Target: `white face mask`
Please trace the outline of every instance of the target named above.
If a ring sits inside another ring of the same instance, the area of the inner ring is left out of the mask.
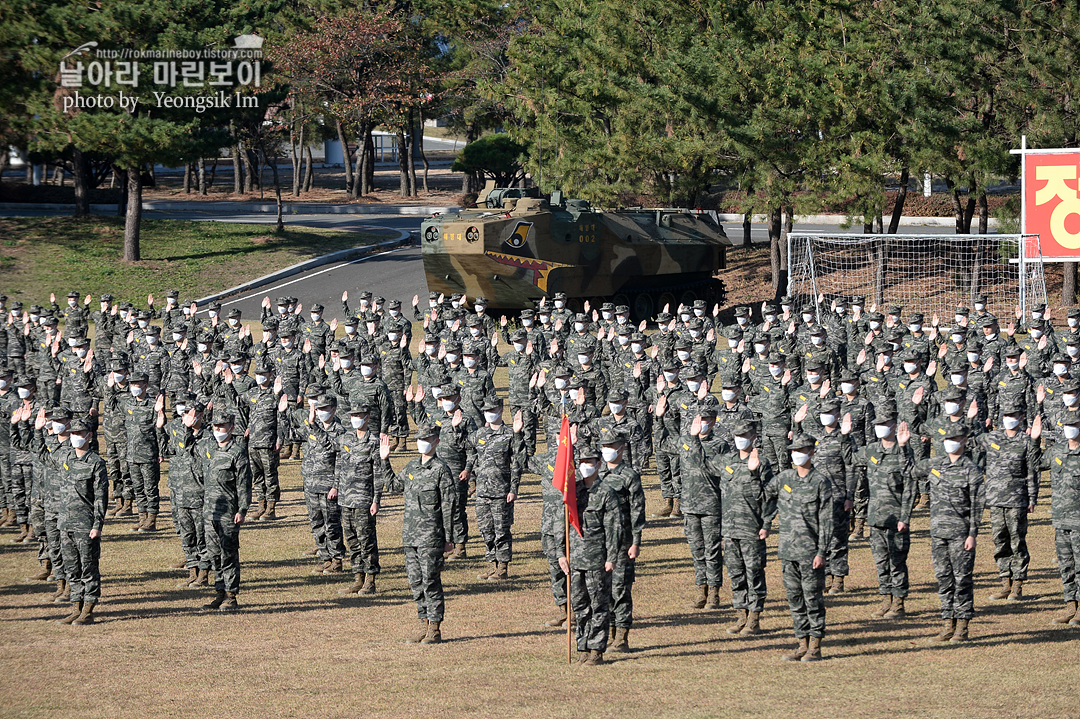
[[[466,368],[473,368],[477,366],[477,361],[475,357],[467,356],[463,358],[463,363]]]
[[[471,336],[475,338],[480,336],[481,331],[479,327],[470,327],[469,330]]]
[[[391,342],[396,342],[399,338],[399,334],[395,332],[391,332],[387,334],[388,340]]]
[[[811,384],[815,384],[819,383],[821,378],[820,374],[816,373],[808,373],[806,377],[807,377],[807,381]]]
[[[291,349],[293,346],[293,341],[290,337],[290,339],[282,339],[281,342],[282,346],[286,349]]]
[[[1063,428],[1063,432],[1066,439],[1074,440],[1080,437],[1080,427],[1069,425],[1065,425]]]
[[[525,328],[529,328],[533,326],[534,322],[532,319],[522,319],[522,324]]]
[[[955,322],[958,324],[963,324],[966,319],[966,315],[956,314],[954,317]]]
[[[954,373],[950,375],[950,380],[954,386],[959,386],[963,385],[966,379],[966,374],[958,373]]]
[[[317,410],[316,414],[317,418],[320,422],[329,422],[333,418],[334,414],[332,411],[326,410]]]
[[[1055,364],[1053,368],[1053,372],[1057,377],[1065,376],[1068,372],[1068,366],[1064,364]]]
[[[775,378],[780,377],[784,372],[784,367],[770,366],[769,369],[770,374]]]
[[[723,401],[728,402],[732,402],[736,400],[737,394],[737,390],[722,389],[721,394]]]
[[[243,365],[233,364],[229,366],[233,373],[238,375],[243,373],[243,369],[244,369]]]
[[[286,314],[287,310],[287,306],[279,306],[278,305],[277,310],[280,315],[282,315]]]
[[[681,350],[677,352],[677,356],[680,361],[687,361],[690,357],[690,351]]]
[[[612,319],[612,313],[608,311],[603,311],[602,310],[601,315],[604,320],[609,321]]]
[[[437,347],[434,345],[427,345],[424,350],[425,354],[428,356],[434,356],[437,351]]]
[[[184,337],[182,333],[172,332],[172,338],[174,342],[179,343],[183,341]]]
[[[963,343],[964,335],[960,334],[952,334],[951,339],[954,344],[958,344]]]
[[[353,325],[347,325],[344,327],[346,335],[350,336],[356,334],[356,327]]]
[[[501,412],[495,411],[485,411],[484,416],[485,422],[491,424],[498,423],[502,417]]]
[[[1073,345],[1068,345],[1066,348],[1066,353],[1071,357],[1076,357],[1080,352],[1080,347]]]
[[[1039,339],[1044,335],[1042,330],[1033,329],[1030,333],[1033,339]]]
[[[1064,394],[1062,397],[1063,404],[1067,407],[1071,407],[1076,406],[1078,398],[1076,394]]]
[[[585,327],[584,323],[579,322],[575,322],[577,323],[574,323],[573,327],[575,331],[580,333],[584,331]]]
[[[438,400],[442,396],[443,392],[438,386],[431,387],[431,395],[433,399]]]
[[[186,405],[182,404],[178,404],[174,407],[177,416],[181,416],[185,413],[187,409]]]
[[[743,436],[735,436],[734,441],[736,448],[741,451],[746,451],[751,448],[753,441],[753,437]]]
[[[40,315],[36,314],[32,314],[31,313],[30,318],[32,322],[37,323],[40,317]],[[105,312],[105,309],[101,310]]]
[[[943,405],[944,410],[947,415],[953,416],[958,414],[960,410],[960,404],[957,402],[944,402]]]
[[[72,299],[69,299],[68,302],[69,307],[75,308],[76,304],[76,300]]]
[[[1019,365],[1019,361],[1015,360],[1006,360],[1006,364],[1009,369],[1014,371],[1018,369]]]
[[[956,454],[960,452],[964,444],[960,441],[950,439],[946,439],[942,441],[944,449],[947,454]]]
[[[441,406],[444,411],[448,413],[452,412],[456,407],[456,402],[453,400],[445,399],[441,401]]]
[[[564,378],[555,378],[554,383],[555,389],[560,390],[565,389],[568,383],[568,380]]]
[[[554,303],[554,308],[562,310],[565,306],[565,301],[561,300],[555,300]]]
[[[457,362],[458,358],[458,354],[454,353],[447,353],[445,356],[446,361],[451,364]]]
[[[577,399],[579,392],[579,390],[575,388],[576,389],[570,389],[568,392],[570,399],[575,400]]]
[[[776,319],[776,315],[774,314],[766,314],[765,317],[766,322],[771,323],[775,323]]]
[[[606,447],[606,446],[601,449],[602,460],[609,463],[617,461],[619,454],[619,450],[613,447]]]
[[[269,379],[268,375],[262,374],[255,374],[255,380],[256,384],[260,387],[268,383]]]
[[[514,350],[520,353],[525,350],[525,344],[520,342],[514,342],[513,345]]]
[[[874,428],[875,434],[878,439],[885,439],[890,437],[893,433],[893,429],[892,425],[886,424],[875,424]]]
[[[84,447],[89,442],[89,437],[81,435],[76,434],[72,434],[69,438],[71,445],[74,449],[80,449]]]
[[[693,339],[698,339],[701,335],[701,330],[691,329],[690,334]]]
[[[808,313],[802,313],[802,318],[805,323],[810,323],[813,319],[813,315]]]
[[[969,362],[974,364],[979,362],[980,356],[978,352],[967,352],[967,358]]]
[[[182,310],[184,316],[190,316],[191,311],[189,307],[184,307]]]
[[[130,387],[130,391],[133,396],[137,398],[141,396],[144,392],[144,388],[138,385],[134,385]]]
[[[147,335],[146,340],[149,345],[152,346],[156,345],[158,342],[158,337],[155,335]]]
[[[981,312],[985,309],[985,304],[981,303],[975,303],[974,306],[975,310]]]
[[[174,297],[169,297],[165,300],[167,301],[167,305],[171,307],[175,306],[177,301]]]
[[[424,455],[430,455],[433,450],[433,443],[427,440],[421,439],[417,439],[417,450],[419,454]]]
[[[208,348],[208,346],[204,343],[199,343],[198,342],[197,347],[198,352],[203,353],[207,352]]]
[[[0,379],[0,390],[8,389],[10,385],[10,381],[6,379]]]
[[[219,313],[215,310],[209,310],[208,312],[208,316],[212,319],[218,317]]]
[[[791,308],[792,310],[792,305],[788,304],[781,304],[781,310],[786,313],[790,312]]]
[[[856,390],[854,383],[841,383],[841,390],[843,394],[848,395],[853,395]]]
[[[368,420],[368,416],[364,415],[350,417],[350,422],[353,429],[361,429],[365,428]]]
[[[579,465],[579,471],[582,477],[585,478],[592,477],[597,472],[597,467],[595,463],[589,462],[584,462]]]
[[[836,415],[829,413],[821,413],[819,417],[821,424],[826,427],[831,426],[836,422]]]
[[[665,371],[663,374],[666,382],[671,383],[676,382],[677,378],[677,373],[675,372]]]
[[[705,313],[704,309],[700,308],[694,308],[693,311],[694,315],[699,318],[703,317]],[[736,318],[739,319],[743,319],[741,318]]]
[[[697,380],[688,380],[686,383],[688,390],[692,393],[697,393],[701,386],[701,382]]]
[[[622,413],[625,408],[625,404],[617,402],[609,402],[608,405],[610,410],[613,414],[618,415]]]
[[[321,314],[316,313],[312,313],[309,315],[312,322],[318,322],[321,318]]]
[[[810,459],[810,454],[808,453],[796,451],[791,451],[791,458],[794,465],[801,467],[806,465]]]
[[[908,374],[914,374],[918,369],[918,365],[913,362],[905,362],[903,365],[904,372]]]
[[[708,435],[711,431],[713,424],[713,422],[705,420],[702,420],[700,430],[700,435]]]
[[[877,330],[880,328],[881,324],[880,322],[875,320],[876,321],[871,321],[869,322],[869,326],[871,330]]]
[[[137,320],[137,324],[139,328],[144,329],[148,326],[149,322],[145,320]]]
[[[1014,417],[1006,415],[1002,418],[1004,428],[1008,430],[1014,430],[1019,426],[1020,420],[1018,417]]]
[[[735,349],[737,348],[739,344],[739,340],[729,338],[728,341],[728,345],[729,349]]]
[[[811,343],[815,346],[822,346],[824,339],[823,337],[817,335],[811,336]]]
[[[213,435],[216,441],[220,443],[226,442],[232,434],[228,431],[213,429]]]
[[[374,366],[370,365],[361,365],[360,369],[361,375],[365,377],[369,377],[373,375],[375,370]]]
[[[79,348],[75,350],[76,356],[81,359],[86,357],[88,351],[84,348]]]
[[[690,319],[690,314],[686,313],[681,313],[679,316],[681,321],[684,323],[689,321]]]
[[[762,343],[754,343],[754,351],[759,355],[765,354],[766,350],[766,345]]]
[[[1080,323],[1080,319],[1076,318],[1068,318],[1067,323],[1070,328],[1076,328]]]
[[[580,365],[585,366],[589,366],[592,362],[592,357],[586,354],[578,354],[577,359]]]
[[[631,343],[631,349],[634,354],[641,354],[644,348],[642,344],[638,343]]]
[[[921,324],[909,324],[908,328],[910,332],[915,333],[921,332],[922,328]]]

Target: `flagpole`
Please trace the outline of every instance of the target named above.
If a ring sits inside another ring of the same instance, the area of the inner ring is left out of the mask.
[[[566,574],[566,592],[567,596],[566,611],[566,618],[567,664],[572,663],[572,640],[571,617],[571,576],[569,570]],[[566,553],[568,570],[570,567],[569,513],[568,506],[564,501],[564,525],[566,541]]]

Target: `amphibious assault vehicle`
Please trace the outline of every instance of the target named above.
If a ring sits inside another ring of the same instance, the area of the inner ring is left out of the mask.
[[[564,199],[558,190],[545,199],[534,189],[486,187],[475,208],[434,216],[421,225],[422,256],[429,290],[449,294],[456,292],[487,298],[492,309],[531,309],[542,295],[565,292],[573,308],[588,299],[594,308],[605,302],[629,306],[634,320],[651,319],[668,303],[673,311],[678,304],[703,299],[710,305],[723,302],[724,288],[716,273],[725,268],[725,252],[731,244],[713,212],[672,208],[630,208],[608,211],[596,209],[582,199]]]

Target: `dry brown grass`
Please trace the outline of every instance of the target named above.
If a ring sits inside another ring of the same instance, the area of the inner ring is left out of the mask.
[[[976,617],[970,645],[938,647],[925,641],[940,625],[925,511],[916,513],[910,564],[912,583],[908,620],[894,624],[868,619],[879,600],[871,554],[866,539],[852,545],[850,593],[829,599],[824,663],[789,665],[778,658],[794,643],[773,538],[769,539],[768,598],[761,637],[751,640],[728,637],[723,628],[734,619],[726,586],[722,611],[688,610],[693,578],[689,552],[678,521],[649,519],[638,567],[631,655],[609,654],[610,667],[566,667],[564,632],[543,627],[554,609],[539,540],[540,497],[537,477],[526,474],[516,515],[513,581],[501,587],[474,579],[484,560],[473,521],[468,560],[449,563],[443,577],[448,601],[443,646],[406,646],[402,638],[415,627],[416,614],[403,570],[400,497],[389,497],[378,522],[383,571],[375,598],[337,597],[350,576],[311,576],[314,560],[301,556],[312,544],[303,503],[298,461],[287,461],[282,468],[283,520],[250,524],[241,532],[241,612],[228,616],[200,611],[210,592],[175,589],[183,573],[164,569],[181,555],[166,511],[156,536],[130,534],[131,520],[106,522],[102,553],[103,597],[97,626],[69,627],[55,624],[67,608],[45,602],[53,586],[23,579],[36,570],[36,548],[9,544],[10,530],[0,537],[0,717],[364,717],[781,717],[785,716],[1076,717],[1076,660],[1080,628],[1054,628],[1049,621],[1062,603],[1049,522],[1047,485],[1031,526],[1032,575],[1025,603],[990,602],[986,597],[997,583],[988,526],[978,541]],[[644,476],[649,512],[659,509],[659,483],[653,471]],[[505,392],[506,370],[497,371],[495,385]],[[399,469],[411,455],[401,453],[392,459]]]

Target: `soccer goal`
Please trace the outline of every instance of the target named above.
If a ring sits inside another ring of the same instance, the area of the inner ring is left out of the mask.
[[[826,310],[831,299],[840,296],[863,295],[868,305],[876,303],[880,311],[891,305],[902,306],[904,314],[916,311],[924,313],[927,320],[936,313],[946,322],[960,303],[972,308],[975,297],[985,293],[989,311],[1000,317],[1011,317],[1019,304],[1027,317],[1028,307],[1047,300],[1042,257],[1038,235],[949,235],[829,234],[794,232],[788,235],[789,270],[788,293],[800,301],[812,301],[816,306],[820,295],[825,295],[826,307],[818,307],[819,312]],[[1021,240],[1027,246],[1023,257],[1019,251]]]

